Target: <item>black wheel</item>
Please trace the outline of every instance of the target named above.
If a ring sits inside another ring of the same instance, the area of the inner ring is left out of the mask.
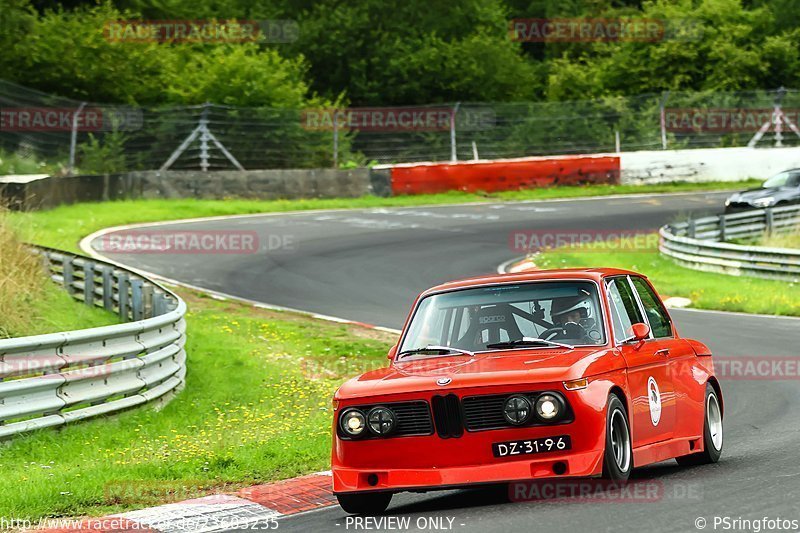
[[[337,500],[342,509],[349,514],[362,515],[378,515],[383,513],[387,508],[392,498],[392,492],[366,492],[361,493],[337,494]]]
[[[606,438],[603,466],[603,478],[615,481],[626,481],[630,475],[633,465],[632,441],[626,409],[623,403],[617,395],[613,394],[609,396],[607,407]]]
[[[722,412],[716,391],[710,383],[707,383],[705,395],[704,422],[704,451],[676,458],[679,465],[684,466],[691,466],[705,464],[716,463],[719,459],[721,455],[723,446],[723,433]]]

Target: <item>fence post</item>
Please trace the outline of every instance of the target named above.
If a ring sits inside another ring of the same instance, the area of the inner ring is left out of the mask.
[[[774,214],[772,208],[767,208],[764,210],[765,216],[765,232],[767,235],[771,235],[773,231],[774,221]]]
[[[662,149],[665,150],[667,149],[666,122],[665,109],[666,103],[669,96],[669,91],[665,91],[660,102],[660,119],[661,133]]]
[[[719,215],[718,219],[719,231],[720,232],[719,237],[719,242],[726,242],[726,219],[725,215]]]
[[[333,124],[333,167],[334,169],[338,168],[338,153],[339,149],[338,147],[339,143],[338,120],[338,110],[334,109]]]
[[[456,132],[456,116],[461,102],[457,102],[454,107],[450,117],[451,158],[452,163],[457,161]]]
[[[85,260],[83,268],[84,274],[84,301],[85,305],[92,307],[94,306],[94,263]]]
[[[208,140],[209,142],[208,128],[208,111],[210,103],[204,103],[199,122],[200,134],[200,164],[202,172],[207,172],[209,167],[209,147]]]
[[[86,102],[82,102],[74,114],[72,122],[71,133],[68,168],[68,175],[73,175],[74,171],[77,136],[77,132],[79,116],[86,105]]]

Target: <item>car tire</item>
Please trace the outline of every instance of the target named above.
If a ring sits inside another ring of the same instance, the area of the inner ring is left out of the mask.
[[[684,466],[692,466],[706,464],[716,463],[719,459],[721,455],[723,446],[723,435],[722,412],[717,393],[713,386],[707,382],[704,403],[704,429],[703,433],[704,451],[676,458],[679,465]]]
[[[633,468],[633,457],[631,433],[626,409],[623,403],[617,395],[611,394],[608,400],[606,412],[606,431],[605,448],[603,462],[603,471],[602,475],[604,479],[621,482],[627,481]]]
[[[337,494],[337,499],[340,506],[346,513],[356,515],[379,515],[385,512],[391,501],[393,494],[390,492],[366,492],[360,493]]]

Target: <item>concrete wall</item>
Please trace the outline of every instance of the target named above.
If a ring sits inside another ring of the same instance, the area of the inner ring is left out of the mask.
[[[390,189],[387,176],[379,174],[371,175],[368,169],[337,170],[333,169],[278,169],[276,170],[203,172],[199,171],[148,171],[102,176],[46,177],[39,176],[34,179],[29,177],[7,178],[0,180],[0,200],[16,209],[38,209],[85,201],[97,201],[144,198],[192,198],[215,199],[236,198],[259,199],[356,197],[372,194],[385,195]]]
[[[791,168],[800,168],[800,147],[786,148],[738,148],[729,148],[655,151],[626,152],[620,154],[621,180],[622,184],[654,183],[672,181],[733,181],[751,178],[765,179],[781,171]]]

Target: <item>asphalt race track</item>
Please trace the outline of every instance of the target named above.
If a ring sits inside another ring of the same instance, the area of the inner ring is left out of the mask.
[[[263,249],[253,254],[141,254],[101,253],[119,262],[181,282],[279,306],[309,311],[399,329],[416,292],[445,280],[496,271],[497,265],[521,253],[510,246],[513,232],[532,230],[545,233],[653,229],[682,215],[718,212],[725,194],[689,194],[639,197],[409,208],[386,208],[253,216],[159,226],[157,230],[255,232]],[[725,399],[725,445],[722,460],[716,465],[682,469],[670,461],[635,471],[634,478],[653,481],[660,491],[658,498],[624,503],[544,501],[508,504],[507,487],[488,487],[469,490],[396,495],[389,509],[389,516],[410,519],[411,531],[417,530],[419,518],[443,517],[451,531],[723,531],[723,525],[714,526],[714,517],[800,520],[800,389],[796,380],[722,380]],[[681,310],[672,311],[680,332],[708,343],[717,356],[797,356],[800,351],[800,320]],[[280,520],[279,531],[365,531],[349,521],[337,506]],[[699,517],[706,519],[705,528],[695,526]],[[370,531],[383,529],[370,522]],[[96,239],[94,248],[104,248]]]

